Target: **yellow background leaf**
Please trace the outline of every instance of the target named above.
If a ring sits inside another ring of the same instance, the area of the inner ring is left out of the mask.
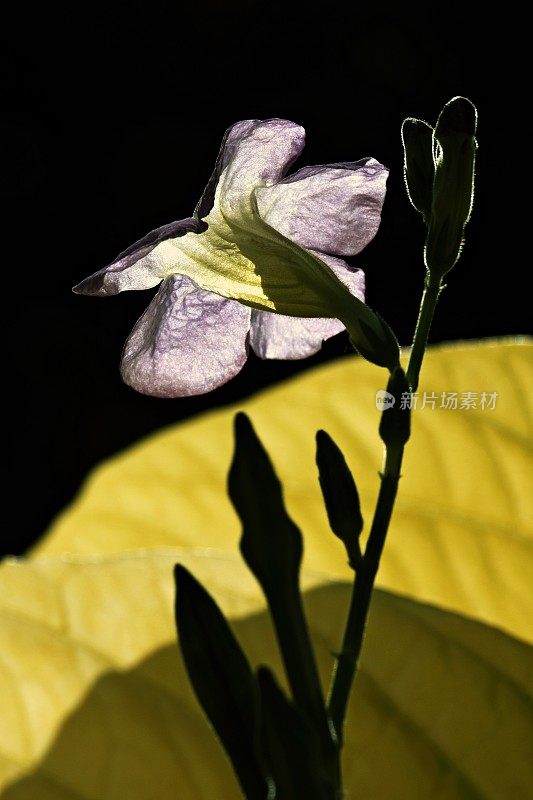
[[[397,504],[378,578],[379,586],[495,624],[515,635],[533,642],[533,618],[530,595],[533,572],[532,494],[530,485],[533,432],[533,364],[531,344],[508,341],[441,346],[429,350],[424,363],[419,394],[435,392],[438,407],[413,411],[413,434],[407,448]],[[232,451],[232,419],[237,408],[247,411],[273,460],[284,487],[289,509],[304,533],[307,569],[324,575],[349,578],[343,548],[330,533],[319,490],[314,459],[314,433],[324,427],[343,449],[360,489],[364,516],[368,525],[376,497],[381,454],[374,392],[384,387],[385,372],[355,356],[326,366],[262,393],[231,408],[216,411],[158,433],[101,466],[92,474],[78,500],[58,519],[34,554],[110,554],[143,547],[190,546],[237,552],[239,524],[224,490]],[[482,392],[497,392],[496,409],[447,410],[439,408],[441,392]]]
[[[232,448],[232,407],[162,431],[96,469],[77,501],[57,521],[27,561],[5,561],[0,568],[0,787],[3,800],[163,800],[238,800],[234,777],[192,694],[174,642],[172,565],[180,560],[203,582],[232,619],[239,638],[254,663],[267,662],[282,674],[259,588],[238,557],[239,524],[224,492]],[[419,602],[378,591],[374,598],[363,662],[349,716],[345,760],[347,796],[397,800],[531,797],[532,648],[478,621],[491,622],[524,639],[533,639],[531,606],[532,544],[529,481],[531,465],[531,345],[509,342],[441,347],[428,352],[420,392],[450,392],[498,392],[495,410],[415,410],[398,503],[380,572],[380,583]],[[349,590],[339,579],[349,577],[341,545],[328,529],[314,465],[314,432],[324,426],[345,452],[360,488],[367,524],[377,490],[381,452],[374,399],[385,373],[357,358],[349,358],[262,393],[238,406],[248,411],[284,482],[288,506],[303,532],[306,546],[305,597],[324,684],[328,683],[333,651],[338,649]],[[468,619],[420,603],[427,600],[478,620]]]
[[[100,558],[50,558],[4,564],[0,569],[0,679],[3,711],[0,726],[0,786],[3,800],[171,800],[236,800],[240,796],[230,768],[191,691],[174,641],[172,567],[179,560],[204,582],[233,622],[238,638],[254,664],[267,662],[282,676],[273,636],[255,584],[240,560],[171,550]],[[348,721],[345,755],[346,797],[391,800],[481,798],[489,800],[528,796],[533,735],[533,650],[529,646],[473,621],[382,592],[376,592],[361,670]],[[306,601],[323,682],[327,681],[349,597],[349,585],[336,582],[307,590]]]

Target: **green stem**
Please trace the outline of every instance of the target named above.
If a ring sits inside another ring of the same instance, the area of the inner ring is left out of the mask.
[[[320,680],[304,612],[300,593],[297,586],[289,588],[290,599],[288,603],[286,593],[277,595],[268,592],[267,598],[283,659],[288,680],[295,703],[301,711],[315,721],[322,729],[327,731],[327,718],[324,708],[324,701]]]
[[[403,453],[403,445],[394,450],[389,448],[386,452],[385,462],[376,509],[364,556],[357,569],[341,652],[336,663],[328,703],[329,713],[340,744],[342,744],[344,719],[353,682],[358,666],[367,620],[369,607],[375,579],[396,497]]]
[[[418,386],[419,375],[431,325],[438,299],[443,287],[440,281],[436,282],[432,281],[429,272],[426,277],[425,286],[421,302],[413,343],[406,375],[412,392],[415,392]]]
[[[295,704],[306,717],[313,722],[318,733],[323,759],[328,781],[328,799],[335,800],[339,796],[335,793],[340,781],[337,743],[332,734],[325,707],[321,684],[298,585],[290,587],[290,601],[286,594],[268,592],[267,598],[287,676]]]
[[[335,665],[328,700],[328,710],[338,738],[339,748],[342,744],[344,720],[351,690],[358,667],[365,632],[372,593],[396,497],[404,449],[403,445],[385,448],[385,459],[380,488],[373,519],[364,555],[357,568],[342,648]],[[407,379],[412,391],[416,390],[430,327],[442,287],[440,283],[433,283],[428,274],[423,294],[407,371]]]

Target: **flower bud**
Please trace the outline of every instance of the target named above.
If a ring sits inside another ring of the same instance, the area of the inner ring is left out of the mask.
[[[463,241],[464,228],[469,219],[472,207],[474,187],[474,169],[476,145],[475,135],[477,118],[475,106],[466,98],[455,97],[445,105],[439,117],[434,134],[435,174],[431,215],[425,249],[425,264],[432,278],[437,280],[443,277],[454,265],[459,257]]]
[[[404,177],[409,198],[414,208],[422,214],[427,225],[430,219],[432,202],[433,184],[435,173],[435,168],[433,150],[433,128],[425,122],[414,118],[408,118],[403,121],[401,134],[404,151]]]

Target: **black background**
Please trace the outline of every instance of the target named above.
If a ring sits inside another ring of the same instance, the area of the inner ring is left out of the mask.
[[[153,227],[190,215],[213,167],[223,130],[239,118],[285,117],[305,125],[308,145],[297,166],[374,156],[392,168],[380,233],[358,260],[367,272],[367,301],[390,322],[403,345],[410,342],[421,290],[423,226],[406,199],[402,181],[401,120],[410,114],[434,122],[443,103],[457,93],[471,97],[479,109],[477,200],[462,259],[450,277],[432,333],[432,342],[526,332],[526,301],[511,279],[506,240],[513,212],[506,157],[514,145],[502,105],[502,88],[511,76],[493,41],[506,41],[508,20],[485,9],[482,20],[470,17],[468,4],[441,3],[411,4],[317,2],[313,5],[234,1],[191,3],[111,0],[103,7],[91,3],[22,8],[5,30],[2,110],[3,275],[5,437],[8,441],[4,553],[21,553],[71,497],[92,465],[160,426],[234,400],[283,377],[349,351],[344,334],[328,342],[321,354],[305,362],[261,362],[252,355],[240,376],[210,396],[166,401],[140,396],[119,382],[118,366],[122,344],[152,293],[128,293],[107,300],[72,296],[70,286],[110,261],[117,253]]]

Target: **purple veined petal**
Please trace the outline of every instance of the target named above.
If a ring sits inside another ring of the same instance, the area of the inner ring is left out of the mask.
[[[230,212],[249,197],[254,188],[261,184],[271,185],[280,180],[302,151],[305,143],[305,132],[302,127],[290,121],[276,118],[263,121],[256,121],[239,141],[235,142],[232,153],[221,179],[223,184],[219,197],[225,213]]]
[[[228,128],[225,132],[213,172],[197,205],[194,213],[196,217],[201,218],[205,217],[213,207],[216,189],[221,173],[233,157],[237,145],[250,131],[260,123],[260,120],[253,119],[238,122]]]
[[[266,222],[302,247],[334,255],[357,255],[372,239],[378,230],[385,193],[388,169],[374,159],[370,158],[356,162],[309,167],[302,169],[272,186],[256,189],[256,196],[260,214]]]
[[[250,322],[250,309],[232,300],[198,289],[190,279],[177,275],[165,280],[146,311],[136,324],[125,345],[121,365],[121,374],[124,381],[139,392],[158,397],[183,397],[206,393],[227,382],[241,370],[247,360],[247,341]]]
[[[318,352],[321,348],[324,341],[344,330],[344,325],[337,319],[292,317],[263,311],[252,310],[250,333],[250,344],[255,353],[262,359],[273,359],[296,360],[306,358]],[[364,301],[365,280],[363,270],[356,268],[351,268],[344,260],[320,253],[314,254],[325,261],[358,299]]]
[[[336,319],[291,317],[264,311],[252,310],[250,334],[250,345],[255,353],[262,359],[296,360],[306,358],[320,351],[323,341],[341,332],[344,328],[343,324]]]
[[[147,289],[156,286],[164,276],[161,272],[161,261],[148,258],[151,252],[157,245],[166,240],[183,236],[188,233],[200,233],[207,229],[207,224],[195,218],[188,218],[170,223],[153,230],[118,255],[112,263],[82,281],[73,288],[74,293],[95,296],[105,296],[114,295],[122,291]]]

